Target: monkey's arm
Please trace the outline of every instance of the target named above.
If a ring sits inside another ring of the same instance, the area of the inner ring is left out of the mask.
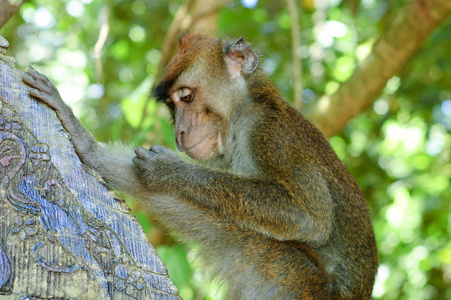
[[[138,176],[136,169],[132,163],[132,159],[134,155],[132,148],[120,144],[110,145],[104,145],[97,142],[93,136],[80,122],[74,115],[70,107],[65,104],[55,86],[46,77],[30,67],[23,77],[24,82],[31,86],[30,95],[38,99],[54,109],[63,126],[70,135],[71,140],[78,155],[81,161],[97,170],[110,185],[121,192],[129,193],[133,190],[133,196],[140,197],[141,193],[148,193]]]
[[[80,123],[71,110],[63,101],[54,85],[44,76],[30,67],[23,80],[32,87],[30,95],[39,99],[54,109],[63,125],[70,135],[76,151],[82,161],[96,169],[113,188],[147,202],[150,196],[165,194],[166,198],[175,201],[186,199],[198,206],[220,214],[226,219],[238,225],[281,240],[300,240],[316,245],[320,245],[327,241],[332,225],[332,208],[330,196],[323,178],[319,172],[309,172],[311,178],[305,178],[305,189],[282,182],[268,180],[244,178],[227,172],[213,170],[185,161],[169,150],[163,147],[153,146],[153,152],[140,147],[136,152],[138,156],[134,158],[131,148],[123,146],[108,146],[97,143],[91,133]]]
[[[173,197],[174,201],[178,199],[186,199],[199,207],[209,209],[240,226],[280,240],[300,240],[315,246],[320,246],[328,240],[333,225],[333,204],[325,181],[321,174],[313,169],[309,169],[309,178],[300,179],[299,183],[276,181],[277,180],[242,177],[229,172],[210,169],[197,164],[185,161],[170,150],[161,146],[154,146],[149,150],[140,147],[136,151],[137,156],[133,160],[134,164],[141,170],[142,178],[150,192],[157,192],[164,193]]]

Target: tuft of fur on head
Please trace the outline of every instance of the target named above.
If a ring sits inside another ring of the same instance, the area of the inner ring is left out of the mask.
[[[237,47],[241,50],[250,52],[254,54],[255,59],[252,65],[245,64],[241,66],[240,72],[247,78],[255,73],[259,73],[254,71],[258,65],[258,58],[250,47],[245,43],[243,38],[234,41],[229,39],[221,39],[209,36],[202,33],[192,32],[188,32],[181,35],[179,39],[179,48],[175,56],[171,59],[159,84],[152,90],[152,94],[157,100],[163,102],[169,97],[172,87],[180,76],[180,75],[193,66],[193,63],[199,63],[205,65],[205,71],[208,72],[208,76],[219,79],[218,75],[224,74],[221,70],[231,69],[227,68],[226,64],[227,57],[232,48]],[[243,58],[241,55],[235,56],[232,54],[229,58],[239,64]]]
[[[198,57],[205,54],[213,55],[213,57],[207,59],[212,62],[218,61],[219,56],[222,55],[222,45],[224,41],[220,39],[210,37],[204,34],[189,32],[182,35],[179,39],[179,49],[178,51],[168,64],[164,74],[159,84],[153,89],[152,94],[158,101],[164,101],[169,97],[170,89],[174,84],[180,75],[189,68]]]

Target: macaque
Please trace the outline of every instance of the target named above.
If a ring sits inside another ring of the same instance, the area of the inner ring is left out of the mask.
[[[82,162],[96,169],[111,187],[138,200],[169,229],[174,232],[185,242],[198,244],[200,260],[211,276],[227,286],[226,299],[370,299],[378,264],[377,249],[367,204],[355,180],[316,127],[285,101],[260,68],[258,56],[242,38],[235,41],[214,38],[196,33],[187,33],[179,38],[179,49],[168,65],[163,77],[153,92],[154,97],[168,107],[174,122],[174,135],[177,149],[192,158],[195,162],[184,160],[171,150],[159,145],[134,150],[124,145],[105,145],[98,143],[74,116],[70,108],[64,103],[55,87],[47,78],[30,67],[23,80],[31,86],[30,95],[52,107],[71,137],[74,147]]]

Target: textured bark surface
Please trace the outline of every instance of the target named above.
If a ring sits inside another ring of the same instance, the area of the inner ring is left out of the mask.
[[[451,0],[415,0],[408,3],[404,9],[397,15],[391,24],[380,37],[370,54],[356,69],[351,77],[339,87],[335,94],[323,97],[318,103],[314,111],[309,117],[328,138],[341,131],[352,117],[370,107],[385,86],[388,80],[392,77],[399,74],[432,31],[438,27],[449,15],[451,11]]]
[[[29,89],[22,81],[23,72],[14,68],[14,60],[0,53],[0,299],[17,299],[27,297],[34,299],[179,299],[178,291],[169,278],[166,269],[135,218],[129,214],[129,210],[125,203],[106,187],[95,171],[85,169],[75,153],[69,137],[53,111],[46,106],[30,98]]]

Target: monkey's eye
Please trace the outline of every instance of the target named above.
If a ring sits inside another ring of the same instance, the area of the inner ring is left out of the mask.
[[[170,97],[172,101],[176,104],[181,101],[181,102],[188,103],[192,102],[194,98],[194,92],[192,89],[185,87],[183,87],[174,92]]]
[[[190,94],[186,95],[182,96],[181,95],[180,100],[184,102],[189,103],[193,100],[193,94]]]
[[[184,87],[185,88],[181,88],[178,92],[179,100],[184,102],[186,103],[190,103],[192,100],[193,102],[193,96],[194,96],[193,92],[190,88]]]

